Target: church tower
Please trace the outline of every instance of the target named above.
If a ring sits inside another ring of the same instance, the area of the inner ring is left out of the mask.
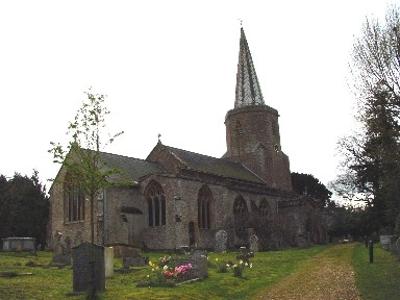
[[[265,104],[253,63],[249,48],[243,28],[241,28],[239,59],[237,72],[236,93],[234,109],[228,111],[225,119],[226,131],[227,149],[226,158],[241,162],[245,166],[264,180],[269,187],[287,191],[292,190],[288,156],[282,152],[281,148],[278,119],[279,115],[277,110]]]

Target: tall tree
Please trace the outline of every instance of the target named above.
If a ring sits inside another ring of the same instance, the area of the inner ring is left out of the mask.
[[[325,185],[312,175],[311,174],[307,174],[292,172],[291,175],[292,183],[294,191],[300,194],[306,194],[314,198],[319,201],[321,207],[326,207],[330,204],[331,200],[330,198],[333,193],[327,189]]]
[[[122,131],[113,135],[105,134],[106,122],[106,116],[110,113],[105,104],[105,95],[94,93],[90,90],[85,92],[86,98],[81,107],[78,111],[73,121],[69,123],[68,132],[70,136],[70,142],[66,148],[59,143],[50,142],[52,148],[48,151],[53,154],[53,162],[63,165],[68,175],[68,180],[79,184],[79,186],[89,200],[90,206],[91,242],[95,244],[95,204],[102,190],[110,185],[109,177],[120,171],[109,167],[108,168],[102,160],[100,150],[114,141],[114,139],[122,134]]]
[[[400,166],[400,147],[399,143],[400,133],[400,14],[399,8],[393,7],[387,11],[385,22],[381,22],[375,19],[367,19],[360,37],[355,41],[351,68],[354,79],[354,85],[358,101],[359,109],[357,118],[362,126],[360,132],[344,139],[340,143],[340,148],[345,157],[343,165],[345,171],[337,180],[335,188],[338,193],[352,200],[363,200],[368,210],[368,215],[376,230],[386,227],[393,228],[396,217],[400,212],[400,188],[399,184]]]
[[[46,226],[48,218],[48,198],[46,195],[45,189],[39,181],[38,172],[36,170],[31,177],[21,175],[17,173],[8,181],[3,175],[0,175],[0,237],[15,236],[31,236],[36,238],[38,243],[44,245],[46,241]]]

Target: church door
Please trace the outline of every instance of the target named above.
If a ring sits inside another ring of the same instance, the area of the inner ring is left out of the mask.
[[[188,231],[189,235],[189,245],[190,247],[194,246],[196,241],[195,236],[195,227],[194,222],[189,222],[189,228],[188,226],[189,233]]]

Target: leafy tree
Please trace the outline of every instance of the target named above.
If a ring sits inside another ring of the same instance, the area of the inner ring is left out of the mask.
[[[300,173],[292,172],[291,175],[292,183],[294,191],[300,194],[305,194],[310,196],[319,201],[321,207],[327,207],[331,202],[331,198],[332,192],[327,189],[325,185],[312,175]]]
[[[0,237],[17,236],[31,236],[36,238],[38,243],[44,245],[46,241],[46,228],[48,217],[48,198],[46,195],[45,187],[39,182],[38,173],[39,172],[35,171],[31,177],[23,176],[17,173],[8,181],[5,176],[0,175]]]
[[[100,150],[113,142],[116,137],[120,136],[123,132],[112,135],[105,136],[104,130],[106,126],[106,117],[110,112],[105,105],[105,95],[93,93],[90,89],[85,94],[87,97],[78,111],[73,121],[69,123],[68,130],[70,137],[70,141],[66,149],[59,143],[50,142],[52,148],[48,151],[53,154],[53,161],[64,166],[69,180],[78,184],[88,198],[90,205],[91,242],[95,243],[95,204],[102,190],[110,185],[109,177],[119,172],[118,170],[112,168],[108,168],[102,160]]]
[[[387,227],[393,228],[396,217],[400,211],[400,187],[398,183],[400,172],[400,147],[399,143],[400,131],[400,13],[398,8],[394,7],[388,10],[385,21],[383,23],[373,19],[366,19],[361,37],[355,41],[353,52],[352,69],[355,91],[358,98],[359,109],[357,118],[362,126],[361,131],[340,141],[340,148],[345,158],[343,163],[344,171],[339,177],[335,185],[335,190],[341,195],[351,200],[361,200],[365,202],[368,213],[369,224],[377,230]]]

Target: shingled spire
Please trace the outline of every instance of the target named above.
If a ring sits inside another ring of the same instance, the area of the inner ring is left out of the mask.
[[[235,108],[238,108],[247,106],[264,105],[264,101],[261,90],[256,73],[247,41],[243,28],[241,26],[240,48],[239,55],[239,59],[237,72],[236,95],[235,104]]]

